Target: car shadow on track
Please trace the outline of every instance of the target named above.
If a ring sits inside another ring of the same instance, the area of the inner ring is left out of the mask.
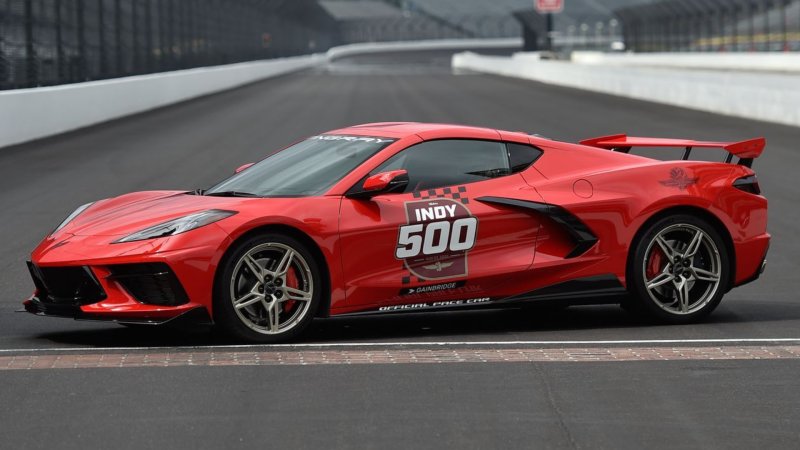
[[[409,342],[555,340],[598,339],[685,339],[715,337],[740,337],[738,324],[773,321],[800,320],[800,309],[773,311],[758,310],[741,305],[731,308],[722,307],[703,323],[680,326],[661,326],[626,312],[617,306],[574,307],[560,310],[546,308],[493,310],[385,315],[381,316],[317,319],[297,343],[378,342]],[[106,326],[99,329],[85,329],[38,334],[37,338],[58,345],[89,347],[181,347],[241,344],[210,328],[198,330],[157,327],[132,328]]]

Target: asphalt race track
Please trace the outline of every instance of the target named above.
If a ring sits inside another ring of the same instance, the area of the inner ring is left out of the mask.
[[[0,448],[85,447],[149,448],[399,447],[669,448],[783,448],[796,446],[800,435],[800,300],[796,280],[800,272],[799,129],[698,112],[499,77],[448,73],[446,54],[358,57],[337,62],[333,67],[286,76],[54,138],[0,150],[0,233],[3,237],[0,264]],[[562,311],[497,311],[318,320],[299,347],[237,347],[209,331],[130,329],[111,324],[86,323],[14,313],[32,289],[24,262],[39,240],[79,204],[134,190],[205,188],[237,167],[311,134],[355,123],[401,120],[460,123],[528,131],[567,141],[614,133],[721,140],[767,136],[768,148],[754,166],[770,203],[770,230],[774,237],[766,274],[757,283],[732,291],[707,323],[683,326],[655,326],[636,319],[615,306],[572,308]]]

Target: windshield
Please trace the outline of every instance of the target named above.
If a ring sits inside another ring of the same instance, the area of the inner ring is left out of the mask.
[[[311,196],[323,194],[338,181],[369,158],[394,141],[394,139],[371,137],[334,135],[318,135],[289,147],[270,156],[260,162],[207,190],[205,195],[231,193],[243,196]]]

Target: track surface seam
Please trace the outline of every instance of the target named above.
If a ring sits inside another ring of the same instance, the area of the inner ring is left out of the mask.
[[[6,354],[71,353],[160,351],[164,352],[187,351],[249,350],[260,351],[273,349],[346,348],[359,348],[424,347],[504,347],[555,346],[569,347],[582,346],[644,346],[710,344],[726,345],[785,344],[800,344],[800,338],[724,338],[722,339],[653,339],[631,340],[526,340],[504,341],[412,341],[356,342],[304,343],[274,344],[269,345],[261,344],[198,345],[177,347],[170,346],[89,347],[66,347],[12,348],[0,349],[0,355]]]
[[[774,345],[768,346],[668,347],[506,348],[451,348],[427,349],[423,348],[403,349],[394,348],[380,349],[276,351],[266,350],[232,351],[226,350],[131,353],[36,354],[0,356],[0,370],[41,369],[167,367],[196,366],[249,366],[391,364],[537,362],[622,362],[645,361],[720,360],[755,360],[800,359],[800,345]]]

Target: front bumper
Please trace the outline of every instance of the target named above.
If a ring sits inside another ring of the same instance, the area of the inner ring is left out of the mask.
[[[212,224],[202,228],[203,233],[191,232],[167,238],[132,243],[112,244],[117,236],[79,236],[63,234],[54,239],[46,239],[33,253],[29,267],[36,289],[33,295],[24,302],[25,310],[38,315],[68,317],[83,320],[100,320],[127,323],[160,324],[190,318],[205,323],[211,323],[213,280],[217,265],[230,239],[224,231]]]
[[[85,311],[76,305],[60,304],[44,301],[33,295],[31,298],[23,302],[24,311],[40,316],[58,317],[86,321],[100,321],[127,324],[160,325],[181,323],[195,325],[213,325],[212,321],[205,307],[197,306],[179,311],[175,311],[170,315],[161,317],[128,315],[124,316],[117,316],[106,314],[98,314]]]
[[[161,324],[185,317],[193,318],[201,322],[210,323],[211,319],[205,307],[190,303],[186,292],[175,274],[167,264],[154,262],[119,264],[104,266],[78,266],[40,267],[28,261],[28,267],[36,289],[35,294],[24,303],[25,310],[37,315],[75,318],[79,320],[103,320],[127,323]]]

